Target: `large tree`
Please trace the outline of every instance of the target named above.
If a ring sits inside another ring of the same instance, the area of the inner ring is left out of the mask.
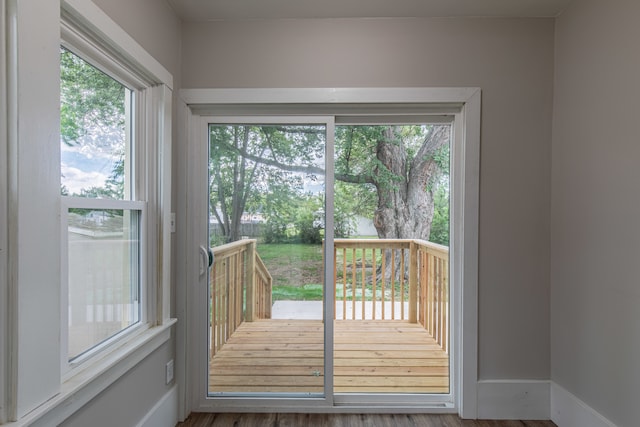
[[[375,126],[338,128],[337,139],[336,179],[346,182],[369,185],[375,188],[377,200],[373,219],[379,238],[412,238],[429,239],[434,209],[434,191],[438,185],[441,172],[448,168],[448,147],[450,127],[446,125],[432,126]]]
[[[335,179],[354,188],[349,194],[360,211],[370,210],[379,238],[412,238],[429,239],[434,210],[434,192],[440,183],[441,173],[448,173],[448,145],[450,134],[450,125],[432,125],[428,126],[339,126],[336,131]],[[325,174],[322,160],[324,129],[316,126],[216,126],[211,128],[210,137],[211,159],[210,163],[212,210],[224,228],[227,241],[237,240],[240,217],[252,200],[260,200],[264,209],[265,195],[273,191],[272,185],[300,188],[302,176],[306,181]]]

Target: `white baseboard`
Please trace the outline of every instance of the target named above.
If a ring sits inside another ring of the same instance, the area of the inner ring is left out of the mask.
[[[175,427],[178,421],[178,389],[175,384],[154,406],[137,425],[136,427]]]
[[[560,427],[616,427],[614,424],[578,398],[557,384],[552,382],[550,387],[551,395],[551,420]]]
[[[487,381],[478,381],[477,395],[478,401],[478,419],[544,420],[550,419],[550,381],[522,380],[489,380]]]

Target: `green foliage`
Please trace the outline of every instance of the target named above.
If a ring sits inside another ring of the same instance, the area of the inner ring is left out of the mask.
[[[269,217],[263,228],[263,238],[264,242],[269,244],[276,243],[284,243],[288,241],[287,232],[287,223],[280,218],[276,216],[272,217]]]
[[[318,126],[221,125],[210,127],[210,154],[209,158],[210,184],[210,210],[225,227],[228,241],[237,238],[237,230],[242,213],[262,213],[267,219],[264,235],[265,240],[269,242],[285,241],[290,235],[290,227],[296,220],[291,206],[296,206],[298,198],[303,197],[303,178],[309,179],[314,177],[286,169],[283,165],[295,165],[299,167],[314,167],[323,157],[324,137],[324,129]]]
[[[434,194],[434,214],[431,226],[429,241],[447,246],[449,246],[449,240],[450,220],[449,216],[450,208],[449,191],[448,186],[443,183],[437,188]]]
[[[64,48],[61,48],[60,60],[61,64],[61,137],[63,142],[69,145],[77,144],[80,138],[86,135],[88,130],[97,124],[102,127],[119,128],[124,127],[125,115],[125,87],[115,80]]]
[[[322,229],[315,221],[315,217],[312,211],[301,211],[296,219],[295,225],[296,235],[294,241],[299,241],[300,243],[311,244],[318,244],[322,242]]]
[[[230,231],[239,213],[260,212],[266,219],[263,236],[265,242],[320,242],[323,236],[324,208],[322,199],[307,192],[307,187],[315,180],[321,182],[323,171],[324,128],[317,126],[277,126],[221,125],[210,128],[210,169],[211,211],[219,216],[219,222],[228,224]],[[393,161],[408,165],[423,148],[433,127],[425,125],[389,126],[374,125],[370,126],[336,126],[335,137],[335,172],[336,176],[334,213],[335,237],[350,237],[355,231],[357,215],[373,220],[376,209],[390,206],[398,201],[397,193],[406,187],[411,167],[395,168],[380,153],[381,149],[395,150],[399,157]],[[438,170],[426,184],[424,197],[429,197],[447,179],[449,170],[449,147],[445,146],[428,154]],[[448,209],[436,207],[436,221],[448,222]],[[442,241],[448,239],[448,231],[432,233]],[[444,230],[447,226],[436,224],[436,230]]]
[[[127,88],[120,83],[69,51],[61,47],[60,56],[60,98],[61,141],[68,146],[77,146],[92,154],[105,153],[117,159],[108,179],[104,186],[85,189],[79,194],[72,195],[83,197],[110,198],[123,199],[124,193],[125,105]],[[70,195],[67,187],[61,189],[62,195]]]
[[[349,238],[356,230],[356,215],[371,218],[372,213],[375,209],[375,189],[372,190],[372,186],[364,184],[351,184],[338,181],[335,183],[334,204],[334,234],[335,238]]]

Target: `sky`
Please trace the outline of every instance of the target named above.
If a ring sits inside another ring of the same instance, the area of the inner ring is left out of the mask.
[[[117,159],[117,155],[111,151],[99,150],[89,144],[85,144],[76,146],[69,146],[61,142],[61,184],[66,187],[70,195],[75,194],[79,194],[82,189],[88,189],[92,187],[103,187],[106,181],[109,177],[113,169]]]

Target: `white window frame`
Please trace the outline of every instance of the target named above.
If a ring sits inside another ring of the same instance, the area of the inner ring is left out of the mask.
[[[301,89],[181,89],[181,96],[188,108],[184,109],[183,118],[188,148],[179,166],[184,167],[199,156],[207,134],[205,130],[206,116],[227,114],[268,115],[273,111],[278,115],[345,115],[345,111],[360,118],[380,111],[381,106],[399,115],[453,115],[452,165],[451,186],[452,190],[451,213],[453,224],[451,234],[452,262],[451,279],[452,323],[451,350],[453,357],[451,372],[452,389],[454,393],[452,404],[414,405],[388,405],[383,401],[366,397],[360,402],[354,399],[333,402],[320,399],[315,402],[305,399],[287,401],[263,399],[232,399],[221,401],[203,398],[198,362],[199,348],[198,299],[194,290],[203,285],[193,260],[198,260],[198,221],[203,214],[189,202],[185,212],[189,234],[186,239],[187,253],[178,255],[178,266],[185,265],[187,270],[178,272],[191,286],[179,290],[178,300],[185,304],[177,310],[191,314],[178,330],[178,341],[186,343],[187,358],[192,366],[178,367],[186,373],[182,390],[186,390],[180,400],[186,402],[182,415],[190,411],[249,410],[257,411],[370,412],[456,412],[463,418],[477,418],[477,365],[478,361],[477,304],[480,121],[481,91],[477,88],[309,88]],[[187,187],[178,190],[193,189],[196,178],[193,170],[185,170]],[[375,403],[377,407],[361,405]]]
[[[61,46],[119,82],[132,91],[133,105],[126,120],[130,122],[130,138],[125,169],[131,173],[125,177],[125,185],[130,184],[124,191],[130,195],[124,200],[103,200],[75,197],[62,197],[61,228],[62,232],[61,259],[62,280],[61,335],[62,339],[61,358],[63,381],[69,379],[124,343],[134,341],[146,331],[162,323],[170,315],[163,312],[164,301],[158,299],[162,294],[158,281],[163,275],[157,271],[164,267],[158,261],[160,253],[157,249],[162,231],[162,216],[167,214],[167,209],[162,210],[162,187],[169,184],[159,171],[164,171],[163,156],[168,154],[163,148],[163,140],[170,140],[170,134],[163,134],[163,123],[155,116],[168,106],[158,95],[162,82],[124,56],[122,50],[128,46],[115,45],[100,38],[92,31],[87,29],[87,24],[95,25],[94,21],[79,17],[74,6],[87,4],[81,1],[72,1],[63,6],[61,13]],[[137,323],[100,343],[70,362],[67,348],[68,340],[68,279],[67,275],[68,249],[66,243],[68,209],[74,207],[96,209],[117,209],[140,211],[140,251],[139,264],[140,318]],[[163,297],[170,297],[168,292]]]
[[[7,304],[8,298],[7,249],[8,243],[7,186],[3,184],[0,188],[0,313],[9,313]],[[7,341],[7,320],[8,316],[4,315],[0,317],[0,424],[7,422],[7,386],[9,382],[7,376],[7,364],[6,355],[9,349]],[[3,72],[0,81],[0,129],[7,129],[7,75]],[[0,171],[8,171],[7,151],[8,147],[7,140],[7,132],[2,131],[0,135]],[[6,34],[6,4],[5,0],[0,0],[0,20],[3,29],[0,33],[0,46],[8,46]],[[7,50],[0,47],[0,70],[7,70]],[[6,176],[2,176],[0,182],[5,183]]]
[[[103,72],[131,91],[133,100],[131,108],[125,110],[129,116],[125,118],[128,125],[128,138],[125,169],[125,187],[126,198],[122,200],[107,200],[67,196],[62,196],[61,229],[61,368],[63,379],[68,379],[91,362],[122,341],[132,338],[155,325],[157,308],[154,303],[155,287],[154,281],[148,273],[153,271],[156,265],[151,242],[157,241],[157,231],[148,226],[146,207],[148,202],[154,205],[155,197],[151,184],[155,178],[149,175],[149,168],[153,169],[158,158],[158,149],[152,140],[158,133],[154,128],[155,124],[147,110],[154,107],[148,98],[155,82],[148,80],[145,76],[137,75],[130,65],[118,59],[108,52],[107,48],[96,43],[67,15],[63,13],[61,28],[61,46],[90,65]],[[97,344],[71,361],[68,352],[69,333],[68,324],[68,221],[68,208],[103,209],[118,209],[131,210],[140,212],[140,252],[138,268],[139,274],[140,309],[138,322]]]
[[[0,394],[0,421],[16,421],[18,425],[59,425],[170,339],[175,320],[170,317],[170,279],[171,133],[172,75],[90,0],[63,0],[59,2],[41,2],[37,0],[7,0],[2,2],[2,19],[6,22],[7,102],[7,142],[7,195],[6,236],[2,233],[5,223],[2,211],[0,237],[7,240],[7,288],[0,284],[0,295],[8,295],[0,303],[9,310],[6,325],[0,322],[0,343],[5,370],[0,367],[4,390]],[[58,318],[66,318],[67,310],[61,310],[63,290],[60,274],[62,258],[61,221],[59,122],[59,74],[59,53],[62,40],[87,55],[80,55],[139,92],[138,108],[139,122],[145,124],[137,129],[140,156],[134,160],[146,179],[139,183],[137,198],[145,202],[131,201],[131,208],[144,211],[144,238],[146,276],[142,285],[147,293],[146,319],[143,326],[95,352],[95,357],[87,357],[80,368],[63,372],[60,360],[64,349],[60,339],[64,330]],[[0,208],[5,197],[0,189]]]

